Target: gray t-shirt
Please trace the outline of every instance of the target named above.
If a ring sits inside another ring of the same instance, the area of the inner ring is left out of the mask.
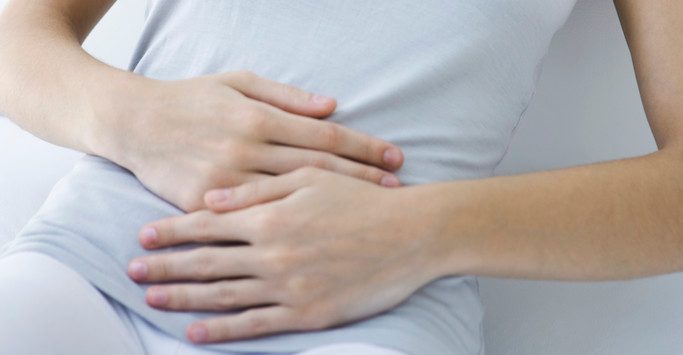
[[[246,69],[265,77],[337,98],[340,106],[330,120],[398,144],[406,154],[405,166],[397,173],[404,185],[489,177],[504,155],[514,130],[532,97],[540,63],[556,30],[563,24],[576,0],[340,0],[151,0],[144,31],[130,69],[148,77],[169,80]],[[185,328],[191,321],[212,315],[204,313],[161,312],[150,308],[144,302],[144,287],[133,283],[125,274],[129,259],[148,253],[138,245],[136,235],[140,226],[157,219],[182,212],[145,189],[129,172],[103,159],[87,156],[55,188],[47,202],[5,253],[29,250],[45,252],[74,268],[103,292],[167,333],[184,340]],[[369,342],[415,354],[477,354],[483,352],[481,331],[482,311],[475,277],[449,277],[428,284],[396,308],[378,316],[339,328],[302,334],[290,334],[214,345],[217,350],[291,352],[334,342],[349,341]]]

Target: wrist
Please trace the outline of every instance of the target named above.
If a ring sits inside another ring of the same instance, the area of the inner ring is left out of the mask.
[[[142,97],[153,80],[128,72],[117,69],[106,76],[104,80],[107,84],[104,88],[100,86],[97,91],[86,99],[89,112],[89,119],[86,125],[85,145],[91,153],[108,159],[122,166],[130,169],[133,162],[131,155],[132,140],[136,135],[136,124],[139,120]]]
[[[477,226],[482,218],[481,214],[475,212],[471,190],[467,186],[472,182],[451,182],[424,185],[415,187],[413,192],[416,209],[417,221],[423,228],[423,233],[430,258],[429,267],[432,278],[436,278],[473,273],[476,267],[477,257],[475,251],[476,233],[479,228]]]

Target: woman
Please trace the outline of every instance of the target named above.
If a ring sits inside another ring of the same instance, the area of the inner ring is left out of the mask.
[[[12,353],[58,351],[75,353],[87,345],[117,353],[164,353],[183,345],[191,353],[295,352],[449,354],[481,354],[481,311],[475,277],[453,275],[484,275],[563,279],[619,279],[681,270],[678,175],[677,92],[683,83],[676,58],[679,5],[632,1],[617,3],[634,56],[649,118],[661,150],[647,157],[524,176],[487,179],[503,156],[514,129],[531,98],[538,67],[553,34],[561,26],[574,3],[567,0],[487,1],[363,2],[151,1],[143,38],[133,60],[133,74],[115,71],[86,56],[78,45],[112,1],[55,0],[47,3],[11,2],[3,17],[2,109],[16,121],[42,138],[106,158],[87,157],[55,189],[47,202],[6,253],[0,264],[3,281],[19,285],[0,294],[3,303],[18,310],[2,344]],[[334,101],[300,92],[292,85],[338,98],[340,107],[325,122],[311,119],[332,114]],[[41,330],[41,324],[60,323],[58,335]],[[78,329],[89,328],[93,339],[83,345]],[[190,341],[207,346],[178,344],[186,330]],[[405,185],[421,185],[394,189],[397,177]],[[25,329],[42,334],[36,339],[23,333]],[[47,292],[50,303],[35,300]],[[316,165],[329,171],[298,167]],[[347,128],[382,138],[377,140]],[[284,87],[261,77],[289,84]],[[385,187],[352,178],[361,177]]]

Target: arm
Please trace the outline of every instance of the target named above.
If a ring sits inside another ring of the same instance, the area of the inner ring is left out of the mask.
[[[8,3],[0,18],[0,98],[0,111],[20,126],[43,139],[56,144],[89,153],[95,153],[97,149],[94,132],[100,129],[94,126],[100,122],[94,119],[96,101],[106,95],[107,90],[114,91],[125,82],[135,80],[135,75],[108,66],[91,57],[81,48],[81,44],[98,21],[113,4],[115,0],[95,0],[89,1],[67,0],[35,1],[16,0]]]
[[[445,232],[439,239],[451,252],[448,265],[449,273],[457,272],[509,277],[591,280],[633,278],[683,270],[683,109],[683,44],[678,36],[683,32],[683,3],[672,1],[651,1],[621,0],[615,2],[631,52],[645,109],[659,148],[658,152],[646,156],[564,170],[435,186],[425,190],[429,196],[434,193],[445,196],[441,201],[442,211],[437,219]]]
[[[0,18],[0,110],[23,128],[49,142],[107,158],[133,172],[149,189],[185,210],[196,210],[204,207],[202,196],[207,189],[230,186],[287,172],[303,166],[312,165],[386,185],[395,185],[399,182],[389,171],[400,168],[403,157],[398,148],[388,143],[329,122],[310,119],[328,117],[335,109],[336,101],[244,72],[233,72],[185,80],[162,82],[113,68],[89,56],[81,47],[83,40],[112,4],[113,0],[14,0],[9,3]]]

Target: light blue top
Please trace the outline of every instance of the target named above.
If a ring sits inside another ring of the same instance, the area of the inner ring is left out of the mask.
[[[228,71],[247,69],[265,77],[337,98],[340,106],[330,120],[396,143],[406,154],[405,166],[397,173],[404,185],[489,177],[504,155],[516,126],[532,97],[539,67],[554,33],[564,22],[576,0],[344,0],[151,0],[143,34],[130,68],[141,75],[170,80]],[[208,314],[164,312],[149,308],[144,302],[144,288],[130,281],[125,272],[128,260],[146,253],[137,243],[137,231],[145,223],[182,212],[146,190],[129,172],[103,159],[88,156],[58,184],[45,205],[6,252],[29,250],[45,252],[73,267],[98,287],[101,291],[167,332],[183,340],[187,324]],[[415,354],[482,354],[481,322],[483,313],[475,277],[450,277],[428,284],[399,306],[376,317],[339,328],[303,334],[292,334],[214,345],[218,350],[290,352],[339,341],[369,342]]]

